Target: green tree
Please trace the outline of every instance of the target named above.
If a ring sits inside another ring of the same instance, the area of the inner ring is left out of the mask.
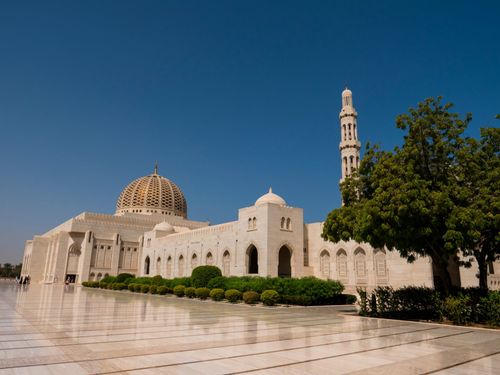
[[[456,243],[463,256],[465,266],[471,266],[467,258],[473,256],[477,262],[479,270],[479,285],[482,290],[487,291],[488,263],[492,263],[500,257],[500,128],[482,128],[480,141],[473,139],[467,139],[466,145],[459,154],[460,169],[458,189],[459,193],[456,207],[453,211],[448,223],[449,230],[447,234],[447,241]]]
[[[323,238],[335,242],[352,239],[361,242],[367,242],[377,249],[386,246],[389,250],[396,250],[411,263],[418,256],[428,256],[432,259],[436,286],[446,293],[450,291],[452,280],[448,267],[451,260],[457,260],[457,251],[456,242],[447,240],[447,222],[456,206],[458,155],[464,143],[462,135],[472,117],[468,113],[463,120],[458,114],[450,113],[451,104],[441,104],[441,97],[427,99],[415,108],[410,108],[409,113],[398,116],[396,120],[397,127],[405,132],[403,146],[395,148],[392,152],[381,151],[376,147],[368,147],[359,169],[351,178],[347,178],[341,186],[344,205],[340,208],[334,210],[328,215],[323,230]]]

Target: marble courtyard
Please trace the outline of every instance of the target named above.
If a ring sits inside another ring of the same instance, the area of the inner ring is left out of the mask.
[[[22,287],[6,281],[0,281],[0,374],[60,374],[117,373],[144,374],[338,374],[345,373],[368,374],[487,374],[500,373],[500,333],[494,330],[358,317],[342,307],[270,308],[158,296],[103,290],[89,290],[78,286],[48,285],[34,284]]]

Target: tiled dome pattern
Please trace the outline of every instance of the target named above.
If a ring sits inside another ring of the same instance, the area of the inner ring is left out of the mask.
[[[182,192],[176,184],[166,178],[159,175],[156,173],[139,178],[130,183],[122,192],[117,202],[116,209],[117,213],[129,212],[140,213],[154,213],[179,216],[187,218],[187,204],[184,196]]]

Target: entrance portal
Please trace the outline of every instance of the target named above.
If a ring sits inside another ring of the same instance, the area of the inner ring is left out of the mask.
[[[292,273],[291,270],[291,253],[287,246],[282,246],[279,251],[278,275],[280,277],[287,278],[291,277]]]
[[[65,280],[66,283],[72,283],[72,284],[76,282],[76,274],[67,274]]]
[[[248,248],[247,252],[248,266],[248,273],[251,274],[258,274],[258,253],[257,248],[253,245],[252,245]]]

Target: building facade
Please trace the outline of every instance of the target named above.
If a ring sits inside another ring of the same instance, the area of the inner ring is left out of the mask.
[[[370,289],[380,286],[390,285],[396,288],[408,285],[434,286],[432,264],[429,258],[422,257],[410,264],[400,257],[398,252],[372,248],[369,244],[354,241],[334,243],[324,241],[321,236],[323,223],[304,223],[303,209],[291,206],[271,189],[249,206],[238,210],[237,220],[217,225],[187,219],[187,202],[180,188],[171,181],[159,175],[156,166],[154,172],[130,183],[120,194],[114,215],[84,212],[51,230],[26,242],[23,261],[22,275],[31,277],[32,282],[49,283],[60,283],[66,280],[72,283],[79,283],[125,272],[140,276],[160,275],[166,278],[188,276],[197,265],[217,265],[225,275],[248,275],[294,277],[314,276],[319,278],[340,280],[350,293],[358,287]],[[360,143],[358,137],[357,115],[353,103],[352,92],[347,89],[342,92],[342,108],[339,116],[341,137],[340,144],[342,181],[358,167],[360,162]],[[476,268],[460,269],[460,283],[465,286],[477,285]],[[494,289],[500,288],[500,281],[495,274],[496,263],[490,267],[490,286]]]

